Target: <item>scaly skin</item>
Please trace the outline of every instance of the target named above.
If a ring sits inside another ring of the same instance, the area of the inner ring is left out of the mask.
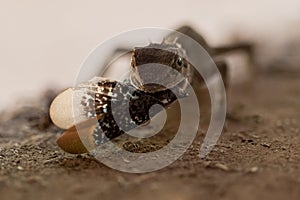
[[[130,112],[134,125],[127,122],[125,117],[122,117],[124,111],[119,109],[117,115],[121,115],[120,119],[125,119],[124,123],[129,129],[149,121],[148,109],[155,104],[159,104],[166,107],[177,100],[168,88],[176,88],[179,94],[184,95],[187,84],[187,82],[194,84],[199,88],[199,84],[203,84],[203,80],[199,74],[194,72],[193,68],[186,59],[186,50],[177,34],[174,33],[167,36],[161,44],[151,44],[145,47],[135,48],[132,55],[131,64],[132,70],[130,78],[130,83],[122,84],[119,89],[123,87],[127,91],[137,89],[135,95],[130,94],[127,100],[131,108]],[[125,98],[126,94],[121,90],[113,90],[117,83],[114,81],[106,81],[98,82],[97,88],[100,90],[92,91],[88,99],[83,99],[82,103],[86,108],[85,112],[90,115],[91,110],[95,110],[98,122],[98,126],[88,121],[79,125],[83,128],[83,136],[79,137],[76,127],[72,125],[57,141],[58,145],[64,150],[70,153],[76,154],[85,153],[106,141],[114,138],[124,133],[118,126],[113,119],[112,110],[110,104],[115,95],[119,94],[118,98]],[[196,41],[214,58],[218,55],[238,50],[243,50],[251,53],[251,46],[248,44],[238,44],[230,46],[220,47],[215,48],[209,46],[205,39],[192,28],[187,26],[184,26],[176,30],[190,37]],[[152,74],[142,72],[141,67],[144,65],[154,66],[157,65],[162,65],[171,67],[169,71],[166,71],[166,76],[161,73]],[[227,66],[225,62],[217,60],[216,64],[226,85],[227,73]],[[163,85],[158,84],[146,84],[150,81],[155,81],[159,83],[167,83]],[[85,140],[85,144],[90,143],[89,150],[83,144],[81,140]],[[94,104],[85,104],[92,101],[96,102]],[[145,110],[137,109],[142,105]],[[171,71],[178,71],[180,75],[174,73]],[[156,112],[149,115],[154,116]],[[89,106],[95,106],[92,108]]]

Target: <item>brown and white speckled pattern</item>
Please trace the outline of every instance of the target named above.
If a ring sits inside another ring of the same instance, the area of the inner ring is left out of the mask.
[[[81,101],[86,113],[86,116],[94,117],[95,115],[102,116],[98,121],[98,125],[93,133],[96,145],[99,145],[117,137],[138,126],[148,122],[150,118],[154,116],[164,108],[166,108],[179,98],[183,98],[188,95],[181,90],[181,88],[176,87],[153,93],[144,92],[133,87],[128,80],[123,83],[108,79],[89,84],[88,93],[84,96]],[[162,107],[154,107],[154,109],[150,109],[154,105],[159,105]]]
[[[64,152],[54,143],[60,132],[53,126],[43,129],[38,129],[38,119],[44,115],[38,110],[46,108],[37,103],[31,107],[31,113],[7,110],[5,114],[1,114],[0,129],[0,188],[1,200],[12,199],[46,199],[145,199],[200,199],[251,200],[257,199],[276,200],[287,199],[298,200],[300,195],[299,184],[300,171],[299,166],[300,162],[299,129],[300,116],[299,112],[300,102],[299,74],[287,74],[286,73],[258,75],[252,84],[231,88],[229,99],[229,111],[230,115],[224,132],[217,145],[205,160],[199,160],[197,155],[200,147],[197,142],[176,162],[164,169],[156,172],[141,175],[121,173],[107,167],[87,155],[71,155]],[[203,137],[203,130],[199,130],[198,141]],[[39,116],[33,120],[28,115]],[[37,102],[45,102],[39,98]]]

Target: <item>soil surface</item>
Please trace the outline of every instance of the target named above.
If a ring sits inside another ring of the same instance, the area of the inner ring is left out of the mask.
[[[46,96],[32,107],[20,108],[2,113],[0,119],[0,199],[129,199],[226,199],[230,200],[253,199],[300,199],[300,86],[300,74],[278,73],[269,73],[256,76],[251,83],[232,87],[229,92],[229,110],[225,129],[218,143],[210,154],[204,159],[198,158],[199,142],[195,141],[189,150],[179,159],[169,166],[159,171],[142,174],[129,174],[116,171],[98,162],[89,155],[73,155],[65,153],[56,145],[55,141],[62,131],[50,124],[47,114],[47,109],[54,93],[48,92]]]

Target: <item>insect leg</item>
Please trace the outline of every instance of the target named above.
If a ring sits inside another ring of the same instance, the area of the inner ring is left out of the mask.
[[[253,54],[253,44],[252,44],[248,42],[239,42],[234,44],[221,46],[215,47],[210,47],[210,46],[206,41],[203,36],[196,31],[196,30],[189,26],[183,26],[175,30],[186,35],[190,37],[196,41],[204,48],[208,51],[208,53],[212,55],[213,56],[217,56],[223,54],[230,53],[238,51],[243,51],[247,53],[249,55],[250,59],[251,60],[252,60]]]

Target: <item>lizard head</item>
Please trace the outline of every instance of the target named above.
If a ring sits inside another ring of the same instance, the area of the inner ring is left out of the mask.
[[[161,43],[159,44],[153,43],[149,45],[144,47],[138,47],[134,48],[133,53],[131,59],[131,63],[132,71],[130,79],[132,84],[137,88],[144,91],[149,92],[156,92],[171,88],[185,81],[189,78],[190,74],[190,65],[184,57],[184,52],[175,44],[169,44]]]

